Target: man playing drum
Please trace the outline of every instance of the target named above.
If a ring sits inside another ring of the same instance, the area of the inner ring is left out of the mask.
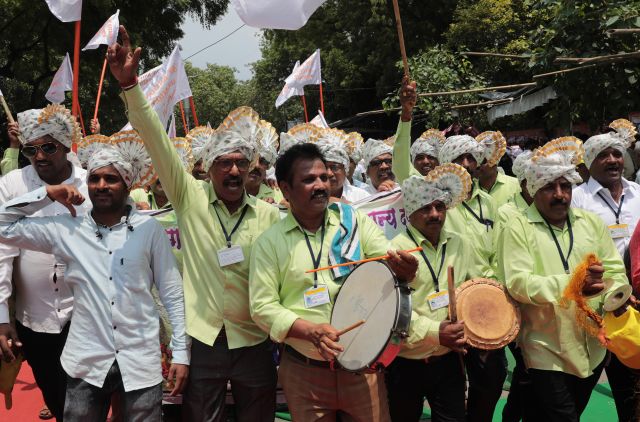
[[[398,357],[389,367],[386,378],[389,395],[389,407],[392,420],[400,422],[420,420],[425,395],[429,402],[433,420],[465,421],[465,379],[464,368],[455,352],[465,353],[464,322],[454,323],[448,320],[448,298],[446,269],[449,265],[455,268],[455,286],[473,277],[493,277],[493,272],[485,260],[480,257],[471,243],[462,236],[445,227],[447,210],[458,205],[467,197],[472,185],[471,178],[465,169],[453,163],[433,168],[426,177],[413,175],[403,182],[404,203],[409,219],[407,230],[393,239],[392,244],[399,249],[412,249],[419,245],[423,248],[418,259],[420,263],[416,277],[409,285],[414,291],[412,298],[413,315],[408,339]]]
[[[252,249],[249,283],[251,314],[255,322],[276,341],[285,343],[279,374],[293,419],[301,421],[334,420],[339,411],[358,421],[389,421],[386,389],[381,373],[355,374],[339,369],[333,362],[342,349],[336,329],[329,324],[335,297],[339,290],[343,279],[351,270],[346,266],[310,274],[305,271],[329,265],[387,254],[388,244],[382,232],[372,220],[342,202],[329,205],[330,187],[324,157],[315,145],[308,143],[291,146],[276,162],[276,177],[284,195],[290,204],[290,210],[286,217],[274,225],[258,238]],[[400,280],[413,280],[418,266],[416,258],[407,253],[390,251],[389,265]]]
[[[512,214],[510,224],[504,228],[497,250],[499,279],[504,279],[509,293],[521,305],[522,325],[518,341],[531,379],[538,414],[530,420],[561,421],[578,421],[598,380],[603,368],[606,352],[596,338],[588,336],[577,321],[575,303],[563,307],[560,302],[571,277],[571,273],[587,254],[595,253],[602,264],[588,267],[582,295],[587,296],[601,293],[604,288],[603,279],[611,278],[614,282],[612,289],[627,282],[624,265],[606,227],[597,215],[570,206],[572,197],[572,185],[582,181],[575,168],[582,155],[582,144],[577,138],[569,137],[552,141],[535,152],[525,172],[528,190],[535,203],[522,214]],[[602,295],[588,301],[591,308],[598,309],[604,300]]]

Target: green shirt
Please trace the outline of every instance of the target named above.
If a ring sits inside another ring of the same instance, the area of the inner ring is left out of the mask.
[[[405,232],[398,235],[391,241],[394,249],[412,249],[416,247],[416,243],[421,246],[438,279],[439,292],[448,290],[447,283],[447,267],[451,265],[455,269],[454,274],[456,287],[469,279],[481,277],[490,278],[494,277],[493,271],[482,257],[478,254],[469,241],[457,233],[450,231],[445,228],[441,232],[439,241],[436,248],[415,228],[409,223],[408,228],[414,240],[409,237]],[[417,275],[409,285],[414,290],[412,294],[412,314],[409,335],[400,352],[401,357],[412,359],[422,359],[447,353],[451,350],[439,344],[439,331],[440,323],[448,318],[448,306],[432,311],[429,305],[427,297],[437,291],[430,271],[420,252],[413,253],[419,263]],[[442,261],[443,250],[446,254]]]
[[[211,184],[198,181],[186,172],[176,151],[156,113],[148,103],[140,87],[136,85],[122,95],[128,110],[129,121],[142,137],[161,181],[164,190],[176,213],[184,252],[184,286],[186,326],[189,335],[206,344],[212,345],[224,325],[230,349],[255,345],[265,340],[266,335],[251,319],[249,311],[248,281],[251,247],[258,236],[279,219],[277,208],[260,200],[246,195],[240,208],[232,215],[217,197]],[[218,211],[222,224],[230,231],[239,219],[244,207],[248,207],[245,217],[235,233],[231,236],[232,244],[241,246],[245,258],[242,262],[222,267],[218,264],[217,251],[227,247],[226,240],[214,208]]]
[[[508,202],[510,198],[512,198],[514,194],[518,194],[521,190],[521,188],[517,178],[506,175],[498,171],[496,181],[489,191],[482,188],[481,189],[488,194],[495,200],[497,208]]]
[[[256,196],[259,199],[264,200],[267,198],[272,198],[277,206],[284,198],[280,190],[278,189],[273,189],[264,183],[262,183]]]
[[[422,176],[416,169],[411,161],[410,151],[411,145],[411,122],[402,122],[400,119],[396,134],[396,140],[393,147],[392,160],[392,172],[396,177],[396,181],[400,184],[412,175]]]
[[[557,247],[547,225],[533,203],[524,214],[514,214],[510,219],[510,224],[504,228],[502,239],[497,248],[499,277],[504,277],[507,289],[513,298],[520,303],[522,322],[518,340],[527,368],[560,371],[582,378],[590,376],[594,368],[603,361],[606,351],[595,338],[589,336],[576,322],[576,308],[573,302],[566,308],[560,306],[559,302],[571,276],[565,273]],[[601,219],[595,214],[576,208],[570,208],[569,215],[574,241],[573,250],[568,258],[569,268],[572,272],[588,253],[595,253],[602,262],[605,269],[604,277],[615,280],[613,289],[623,284],[628,284],[622,259]],[[569,249],[570,239],[568,224],[562,229],[552,227],[565,256]],[[598,296],[588,302],[593,309],[600,312],[604,297]]]
[[[251,315],[256,323],[269,334],[274,341],[287,343],[311,359],[322,360],[314,345],[308,341],[287,337],[289,331],[296,319],[301,318],[316,323],[329,323],[335,297],[340,288],[341,284],[333,280],[332,272],[328,270],[318,272],[317,285],[327,285],[331,301],[326,304],[310,308],[305,307],[303,293],[314,286],[314,275],[304,272],[315,267],[302,230],[290,211],[285,218],[274,225],[258,238],[252,250],[249,282]],[[385,255],[389,249],[389,243],[380,228],[367,216],[356,211],[356,219],[359,232],[361,249],[365,258]],[[336,210],[328,210],[325,216],[325,233],[319,267],[328,266],[328,254],[334,236],[340,227],[340,217]],[[315,233],[307,232],[314,254],[318,254],[321,248],[321,228]]]
[[[19,157],[19,148],[7,148],[4,152],[2,160],[0,162],[0,170],[2,175],[6,175],[8,173],[13,170],[18,169],[19,165],[18,157]]]

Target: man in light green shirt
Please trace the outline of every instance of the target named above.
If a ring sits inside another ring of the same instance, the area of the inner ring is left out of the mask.
[[[601,263],[588,268],[583,295],[597,295],[588,301],[589,306],[599,312],[605,295],[596,296],[604,289],[603,279],[611,278],[614,282],[612,289],[627,281],[622,260],[604,224],[595,214],[571,207],[572,185],[581,180],[575,168],[580,155],[569,150],[553,151],[552,144],[549,149],[537,152],[525,172],[529,191],[535,202],[522,214],[512,216],[509,225],[504,228],[498,248],[498,276],[504,278],[508,290],[512,297],[521,304],[522,322],[518,340],[532,383],[535,401],[540,414],[535,417],[551,421],[578,421],[602,372],[606,350],[577,323],[575,302],[563,307],[561,298],[575,268],[590,253],[595,253]],[[576,142],[576,152],[582,146]]]
[[[520,193],[520,185],[516,178],[506,175],[499,171],[497,165],[490,166],[486,163],[479,167],[478,174],[478,184],[480,188],[494,199],[498,208],[508,202],[510,198],[519,193]]]
[[[9,140],[9,147],[4,150],[3,157],[0,163],[0,171],[2,175],[5,175],[11,171],[19,168],[19,160],[18,162],[20,143],[18,136],[19,136],[19,127],[17,121],[12,123],[8,123],[8,127],[7,132]]]
[[[409,336],[399,355],[387,370],[386,380],[389,393],[389,404],[392,421],[418,421],[421,415],[425,396],[431,405],[433,420],[465,421],[465,383],[464,368],[459,357],[455,352],[465,353],[464,322],[451,323],[448,319],[448,290],[445,270],[450,266],[455,268],[455,282],[456,286],[473,277],[493,277],[492,269],[476,252],[471,243],[458,233],[450,231],[445,224],[447,209],[454,207],[467,197],[472,184],[471,178],[466,171],[455,163],[433,168],[436,173],[444,173],[447,177],[436,181],[428,180],[421,176],[412,176],[404,181],[405,209],[409,217],[409,224],[405,233],[401,233],[392,240],[393,246],[399,249],[410,249],[420,246],[423,250],[414,254],[420,263],[417,275],[409,285],[414,291],[412,295],[412,316]],[[459,192],[455,197],[449,192]]]
[[[400,280],[412,280],[419,264],[414,257],[406,253],[389,251],[388,243],[383,233],[371,219],[343,203],[329,204],[330,185],[323,155],[314,144],[305,143],[291,146],[276,162],[276,177],[285,197],[290,202],[290,210],[285,218],[273,226],[258,238],[252,250],[249,286],[252,318],[275,341],[285,344],[279,375],[293,419],[301,421],[333,420],[339,410],[357,420],[385,421],[389,419],[384,382],[381,373],[365,374],[351,374],[340,369],[332,370],[332,362],[343,349],[338,342],[337,330],[329,324],[334,301],[344,277],[339,269],[321,271],[311,274],[305,271],[326,266],[330,264],[330,251],[342,250],[343,242],[359,243],[359,256],[342,257],[345,261],[390,254],[388,264]]]
[[[241,421],[272,421],[275,408],[276,375],[271,346],[265,333],[250,319],[248,286],[249,260],[252,244],[260,234],[278,220],[278,212],[275,207],[246,194],[244,188],[250,163],[254,157],[256,149],[255,142],[229,130],[216,132],[216,137],[204,160],[209,168],[210,183],[199,181],[186,171],[157,114],[147,101],[136,77],[141,49],[131,52],[127,32],[121,27],[122,46],[114,45],[109,48],[108,57],[111,71],[124,90],[122,97],[127,108],[129,121],[143,139],[165,192],[177,215],[184,255],[184,284],[187,333],[192,337],[192,371],[183,402],[183,415],[186,420],[223,420],[227,384],[230,379],[236,405],[236,418]]]

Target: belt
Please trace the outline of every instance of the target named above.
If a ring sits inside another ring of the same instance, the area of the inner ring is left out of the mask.
[[[311,366],[333,370],[339,368],[338,362],[334,361],[322,361],[309,358],[288,345],[285,345],[284,352],[296,360]]]

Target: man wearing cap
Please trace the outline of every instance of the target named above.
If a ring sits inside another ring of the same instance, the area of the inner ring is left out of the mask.
[[[210,183],[202,183],[186,172],[156,113],[147,101],[137,82],[138,65],[141,49],[131,50],[127,31],[121,25],[120,32],[124,45],[115,44],[109,47],[108,59],[112,73],[120,83],[130,122],[143,139],[165,192],[176,212],[184,251],[184,289],[187,333],[192,337],[191,375],[184,395],[182,415],[188,421],[225,421],[225,399],[229,380],[236,405],[236,418],[240,421],[272,421],[275,410],[276,371],[271,344],[262,330],[252,321],[249,310],[248,276],[251,248],[257,237],[279,219],[277,208],[246,194],[244,187],[251,162],[255,159],[257,142],[245,132],[255,129],[259,119],[253,110],[244,107],[240,118],[244,122],[238,130],[216,130],[206,142],[203,164],[208,171]],[[231,127],[236,120],[224,119]]]
[[[399,355],[388,368],[386,378],[391,419],[398,422],[417,421],[421,418],[425,395],[429,403],[433,420],[465,421],[465,381],[464,368],[456,352],[465,354],[464,321],[453,323],[448,319],[448,296],[446,276],[446,269],[450,266],[455,268],[455,282],[456,286],[469,279],[477,277],[493,277],[493,271],[463,236],[448,229],[445,223],[447,210],[453,208],[466,198],[472,186],[471,178],[465,169],[455,164],[434,167],[426,177],[413,175],[403,182],[404,204],[409,220],[408,228],[391,241],[397,249],[412,249],[419,246],[424,250],[415,254],[420,264],[416,276],[409,285],[413,290],[412,297],[413,314],[408,338]]]
[[[14,351],[20,346],[33,371],[36,382],[42,391],[45,403],[55,417],[62,421],[66,376],[60,363],[60,358],[67,336],[73,303],[72,292],[65,280],[65,264],[52,255],[8,245],[0,245],[0,352],[5,360],[13,360],[14,355],[8,341],[12,342]],[[69,111],[60,106],[51,105],[41,110],[29,110],[18,114],[18,124],[10,126],[10,133],[16,138],[18,125],[21,134],[20,140],[25,142],[22,152],[29,160],[31,165],[9,173],[0,180],[0,203],[4,203],[45,185],[68,184],[76,187],[86,195],[86,171],[73,165],[66,159],[72,143],[80,141],[80,129]],[[68,212],[62,204],[52,203],[36,212],[34,216],[51,216]],[[15,328],[10,325],[8,300],[12,293],[12,282],[16,287],[16,319]],[[86,212],[86,205],[76,207],[77,214],[82,215]]]
[[[576,303],[561,304],[561,299],[574,270],[587,254],[595,253],[601,263],[588,268],[582,294],[587,297],[596,295],[587,302],[594,309],[599,309],[603,302],[604,279],[613,279],[613,288],[627,282],[623,263],[606,227],[597,215],[571,206],[572,186],[581,180],[575,169],[582,153],[581,143],[577,138],[568,137],[552,141],[534,153],[526,173],[527,187],[535,202],[522,215],[512,215],[509,225],[504,228],[497,251],[498,261],[498,277],[503,279],[511,296],[520,303],[522,322],[518,340],[531,381],[539,420],[552,421],[578,421],[603,368],[606,350],[576,322]]]
[[[516,178],[506,175],[498,169],[498,164],[506,150],[506,141],[503,136],[499,131],[488,131],[480,134],[475,138],[480,142],[486,144],[489,150],[493,150],[495,155],[491,157],[487,157],[487,160],[478,167],[478,183],[479,187],[493,198],[498,208],[505,204],[512,196],[520,192],[520,186]],[[500,144],[494,147],[494,143]]]
[[[267,202],[278,205],[283,199],[282,194],[278,188],[273,188],[267,184],[267,172],[275,163],[277,157],[278,139],[277,133],[270,123],[260,120],[260,134],[258,142],[258,152],[259,158],[254,168],[249,172],[245,188],[248,194]]]
[[[640,185],[623,178],[624,164],[624,154],[633,139],[634,134],[626,138],[617,132],[612,132],[590,137],[584,144],[584,161],[591,175],[589,181],[575,188],[572,197],[572,207],[583,209],[597,214],[607,227],[620,255],[624,257],[640,216]],[[623,365],[613,353],[611,359],[605,370],[611,387],[620,421],[631,421],[635,407],[634,398],[638,377],[628,368]]]
[[[280,156],[276,164],[276,177],[290,208],[287,216],[275,224],[257,239],[251,255],[250,294],[251,314],[256,323],[276,341],[285,344],[279,374],[293,419],[297,421],[335,420],[337,412],[345,412],[352,421],[389,421],[384,380],[381,373],[353,374],[337,368],[333,362],[342,348],[338,343],[337,329],[329,324],[335,298],[345,277],[351,270],[347,265],[311,274],[306,271],[389,253],[387,262],[400,280],[413,280],[419,262],[408,253],[388,251],[388,242],[379,228],[372,220],[349,205],[338,202],[329,204],[330,187],[324,157],[315,144],[301,143],[291,147]]]
[[[392,171],[392,155],[393,149],[390,144],[396,139],[394,137],[384,140],[368,139],[363,146],[363,157],[364,165],[366,169],[367,183],[366,191],[371,195],[379,192],[392,190],[396,187],[395,176]]]
[[[150,289],[155,284],[173,325],[172,345],[173,361],[169,377],[177,379],[172,394],[178,394],[184,386],[188,372],[189,354],[184,325],[184,307],[180,275],[161,226],[151,218],[138,214],[128,198],[130,189],[141,172],[135,164],[129,163],[114,147],[108,146],[97,152],[89,161],[87,181],[89,196],[93,205],[90,213],[76,217],[75,207],[86,200],[76,187],[65,184],[44,186],[7,202],[0,209],[0,242],[22,248],[53,254],[58,260],[67,264],[65,279],[75,295],[74,313],[65,347],[60,360],[68,376],[64,414],[65,421],[105,420],[113,393],[120,393],[123,417],[128,420],[161,421],[162,384],[158,335],[158,312]],[[24,218],[53,203],[54,200],[70,210],[71,215]]]

